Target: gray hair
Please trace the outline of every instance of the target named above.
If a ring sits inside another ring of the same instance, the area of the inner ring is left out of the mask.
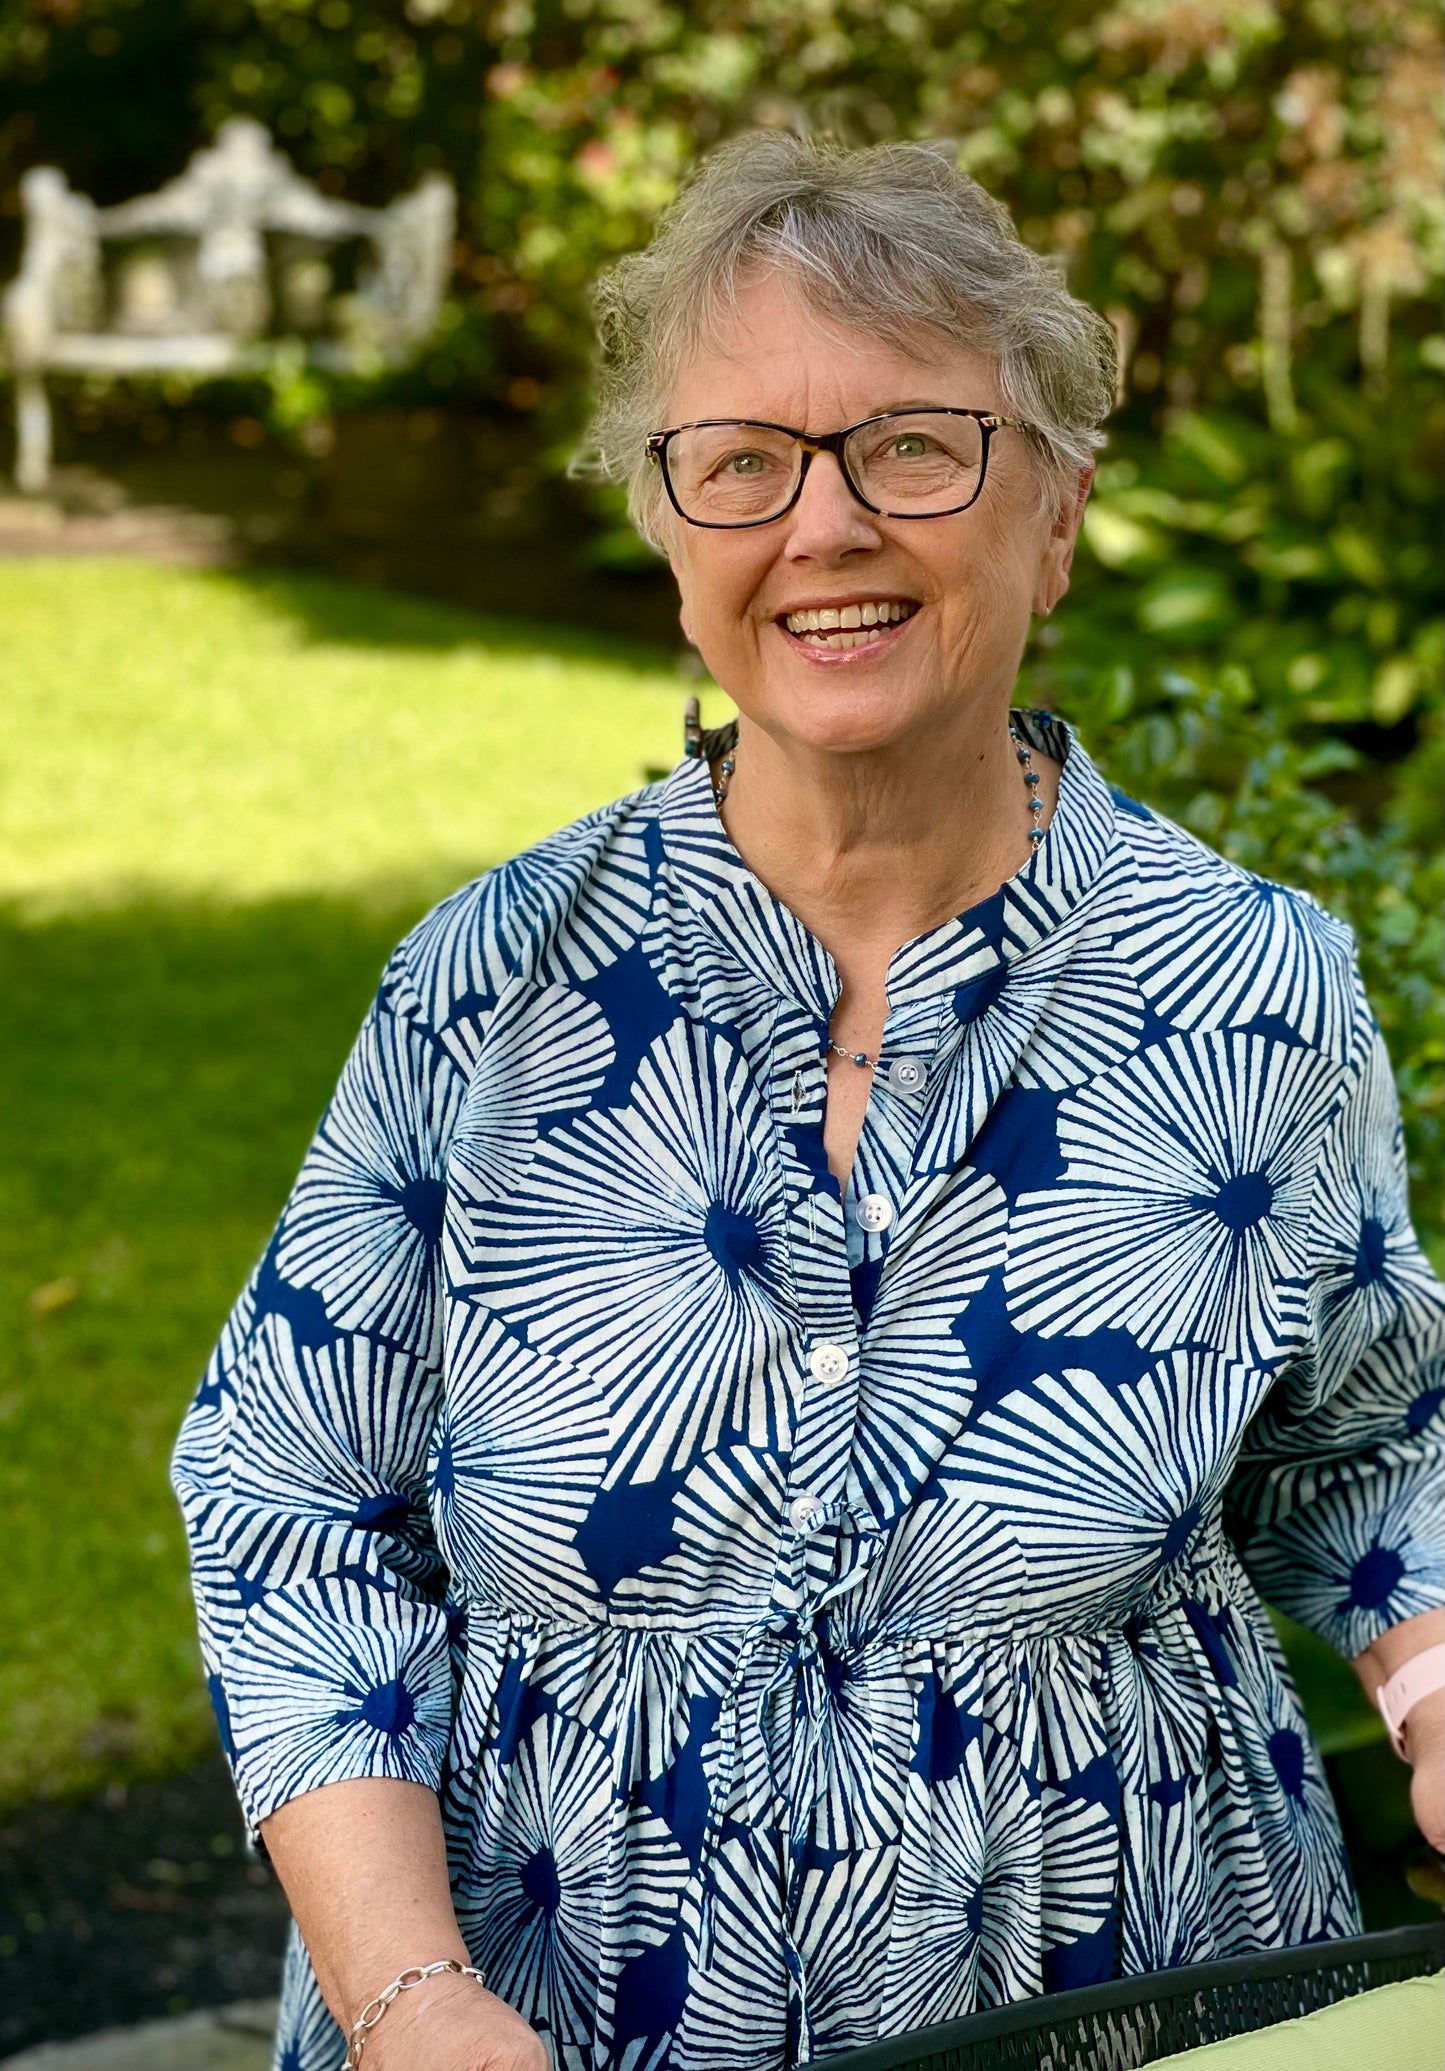
[[[1023,245],[1005,209],[952,161],[947,145],[909,143],[850,148],[828,139],[762,130],[739,135],[708,155],[689,175],[646,248],[614,263],[598,278],[593,298],[598,344],[596,403],[589,437],[572,471],[627,485],[632,520],[648,542],[662,550],[668,511],[658,470],[647,463],[645,437],[658,428],[677,368],[735,295],[741,276],[754,267],[774,268],[796,278],[819,313],[880,338],[938,334],[993,359],[1006,411],[1035,427],[1030,443],[1044,507],[1066,495],[1104,437],[1098,428],[1114,402],[1115,342],[1108,323],[1068,291],[1057,265]]]

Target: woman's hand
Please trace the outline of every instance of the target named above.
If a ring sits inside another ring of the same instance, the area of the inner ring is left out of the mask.
[[[1445,1692],[1436,1692],[1413,1707],[1405,1725],[1405,1753],[1412,1766],[1411,1798],[1413,1813],[1423,1836],[1437,1852],[1445,1853]]]
[[[551,2071],[551,2057],[546,2045],[530,2026],[504,2002],[469,1979],[443,1976],[400,1996],[387,2011],[365,2044],[360,2071]]]

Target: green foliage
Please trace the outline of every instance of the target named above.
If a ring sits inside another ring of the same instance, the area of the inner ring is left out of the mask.
[[[1445,659],[1436,538],[1438,488],[1425,456],[1403,441],[1388,479],[1381,479],[1358,398],[1336,383],[1321,383],[1321,417],[1290,440],[1273,435],[1236,410],[1195,408],[1174,413],[1157,441],[1129,432],[1112,441],[1086,515],[1086,541],[1093,558],[1114,580],[1088,584],[1088,606],[1072,637],[1141,665],[1160,650],[1241,664],[1306,727],[1395,726],[1429,701]]]
[[[226,115],[258,116],[323,187],[375,202],[442,165],[463,197],[454,291],[440,334],[415,370],[326,386],[278,367],[270,414],[283,427],[377,392],[542,412],[545,442],[558,466],[585,413],[588,283],[607,259],[643,240],[700,148],[748,124],[822,125],[857,140],[940,135],[1011,206],[1026,239],[1061,256],[1076,288],[1112,318],[1128,376],[1089,532],[1114,604],[1089,616],[1103,655],[1165,649],[1177,663],[1240,661],[1269,689],[1287,683],[1303,727],[1395,726],[1431,706],[1443,651],[1435,568],[1440,512],[1442,219],[1438,8],[1423,0],[1196,0],[1192,6],[1059,0],[1043,11],[1014,0],[458,0],[58,0],[0,0],[0,218],[17,214],[15,183],[24,164],[49,156],[107,199],[171,173]],[[614,498],[599,505],[600,559],[625,560]]]
[[[389,391],[538,415],[540,442],[559,466],[586,413],[587,285],[606,259],[642,241],[699,150],[749,124],[820,126],[854,140],[943,136],[1117,328],[1127,373],[1068,605],[1030,666],[1043,692],[1084,725],[1114,773],[1244,861],[1307,885],[1355,923],[1399,1072],[1426,1220],[1435,1228],[1440,1147],[1439,904],[1430,791],[1439,774],[1441,407],[1440,14],[1431,0],[1054,0],[534,0],[53,0],[0,0],[0,189],[47,155],[110,199],[167,175],[229,113],[257,115],[326,188],[383,200],[433,165],[449,170],[463,198],[454,295],[438,341]],[[366,397],[365,384],[331,389],[282,361],[269,408],[283,427]],[[598,498],[594,561],[615,567],[639,558],[611,492]]]

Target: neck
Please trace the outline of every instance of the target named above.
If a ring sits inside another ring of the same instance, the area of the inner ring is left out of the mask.
[[[841,963],[882,957],[998,890],[1029,858],[1027,792],[1003,708],[963,716],[942,736],[849,753],[817,749],[743,720],[724,813],[728,833],[749,867]],[[1046,824],[1057,794],[1058,767],[1036,754]]]

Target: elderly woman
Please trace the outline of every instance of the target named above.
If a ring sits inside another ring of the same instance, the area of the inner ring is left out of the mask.
[[[1260,1594],[1352,1656],[1396,1723],[1427,1832],[1440,1839],[1440,1294],[1411,1235],[1390,1069],[1341,928],[1305,896],[1256,880],[1106,784],[1062,722],[1009,704],[1029,624],[1061,601],[1112,381],[1109,335],[945,154],[920,146],[851,151],[765,134],[709,158],[646,250],[604,281],[598,452],[677,574],[685,630],[739,710],[736,744],[586,818],[455,894],[398,948],[267,1253],[225,1331],[176,1455],[214,1697],[248,1820],[279,1871],[297,1916],[276,2060],[287,2071],[583,2071],[768,2071],[1052,1988],[1355,1931],[1357,1912],[1335,1814]]]

